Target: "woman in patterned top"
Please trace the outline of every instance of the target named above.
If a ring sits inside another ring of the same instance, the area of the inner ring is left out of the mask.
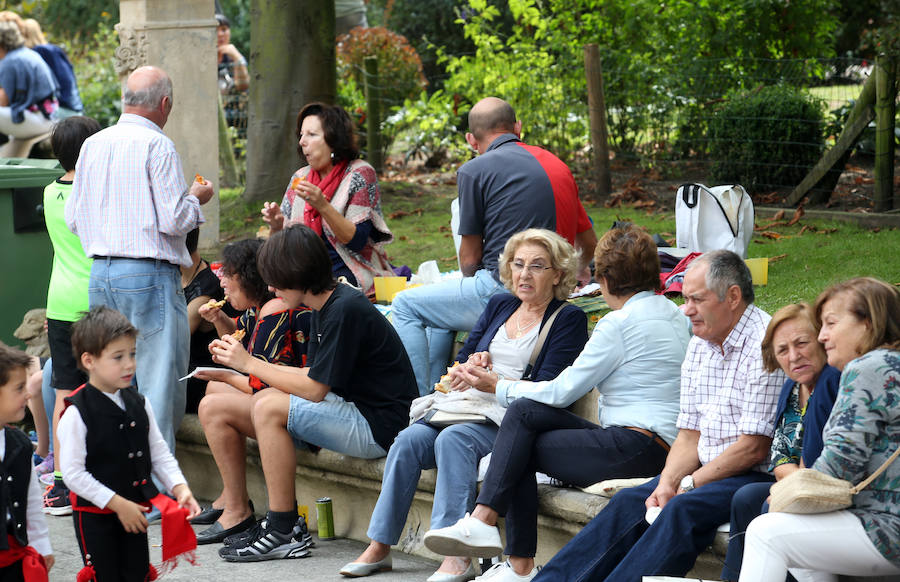
[[[826,474],[855,484],[876,471],[900,445],[900,289],[872,278],[857,278],[831,286],[818,297],[815,310],[821,325],[819,340],[824,344],[829,364],[842,371],[840,390],[824,432],[824,449],[812,468]],[[740,577],[741,582],[784,580],[788,569],[799,580],[836,581],[838,575],[883,576],[900,574],[900,463],[895,462],[854,498],[853,506],[846,510],[810,515],[771,513],[756,518],[747,530],[746,550]]]
[[[769,373],[782,369],[788,377],[782,388],[776,413],[775,432],[771,448],[769,469],[779,481],[801,467],[811,467],[822,451],[822,432],[836,398],[841,372],[826,363],[825,349],[817,340],[819,328],[813,307],[806,303],[796,303],[781,308],[772,317],[761,345],[764,366]],[[721,579],[729,581],[737,580],[744,551],[744,534],[749,523],[764,511],[763,506],[769,494],[770,483],[763,482],[748,484],[738,490],[732,499],[729,544]]]
[[[273,202],[265,202],[262,212],[263,220],[269,224],[272,234],[292,224],[301,223],[313,229],[325,241],[336,280],[342,277],[371,297],[374,293],[374,277],[394,275],[383,248],[394,239],[384,219],[376,173],[372,166],[360,159],[354,135],[353,122],[342,107],[316,103],[305,105],[297,117],[296,131],[299,155],[309,164],[294,172],[280,205]]]
[[[229,318],[217,305],[207,304],[200,308],[201,316],[213,323],[220,337],[230,343],[240,343],[252,356],[276,364],[297,367],[305,366],[306,341],[311,315],[310,309],[287,309],[283,301],[275,297],[257,271],[256,256],[263,243],[262,239],[250,239],[228,244],[223,251],[221,278],[227,300],[233,308],[243,312],[238,318]],[[219,542],[229,535],[244,531],[255,523],[246,486],[245,456],[247,436],[254,437],[250,415],[254,394],[268,386],[258,378],[229,371],[197,373],[197,377],[209,381],[205,396],[200,403],[198,414],[223,481],[223,491],[214,502],[192,521],[196,524],[212,524],[197,535],[198,544]]]

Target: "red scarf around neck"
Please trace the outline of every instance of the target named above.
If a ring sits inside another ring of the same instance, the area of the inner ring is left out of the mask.
[[[311,168],[306,178],[310,183],[319,187],[326,200],[330,202],[336,191],[342,179],[348,164],[348,160],[343,160],[333,166],[330,172],[326,175],[324,179],[320,177],[317,171]],[[303,218],[304,224],[312,229],[320,236],[323,234],[321,213],[308,203],[304,207]]]

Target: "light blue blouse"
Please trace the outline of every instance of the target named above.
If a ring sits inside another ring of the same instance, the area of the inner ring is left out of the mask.
[[[524,397],[556,407],[567,407],[595,387],[600,391],[599,407],[599,423],[601,427],[618,426],[640,427],[656,433],[668,443],[673,443],[677,434],[675,423],[679,411],[680,369],[690,337],[689,321],[669,299],[645,290],[631,297],[621,309],[609,313],[598,322],[584,349],[574,363],[553,380],[540,382],[499,380],[495,395],[502,406],[508,406],[512,400]]]

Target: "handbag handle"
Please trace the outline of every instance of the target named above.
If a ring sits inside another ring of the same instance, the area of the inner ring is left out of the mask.
[[[533,349],[523,378],[530,377],[534,365],[540,353],[554,321],[559,313],[568,303],[564,301],[550,316],[544,324],[540,331],[535,345]]]
[[[900,448],[898,448],[881,466],[866,479],[851,489],[851,493],[854,495],[863,489],[864,489],[886,469],[900,454]]]

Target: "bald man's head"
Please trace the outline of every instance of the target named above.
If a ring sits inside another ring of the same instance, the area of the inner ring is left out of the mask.
[[[157,67],[145,66],[137,69],[128,77],[122,99],[124,112],[129,113],[136,113],[152,120],[162,127],[171,108],[173,89],[171,80],[165,71]],[[157,112],[162,114],[162,123],[155,119]],[[163,101],[167,99],[168,104],[164,106]]]
[[[486,135],[501,133],[516,133],[516,117],[513,108],[504,100],[494,97],[489,97],[477,102],[470,111],[468,116],[469,130],[479,141],[484,139]]]

